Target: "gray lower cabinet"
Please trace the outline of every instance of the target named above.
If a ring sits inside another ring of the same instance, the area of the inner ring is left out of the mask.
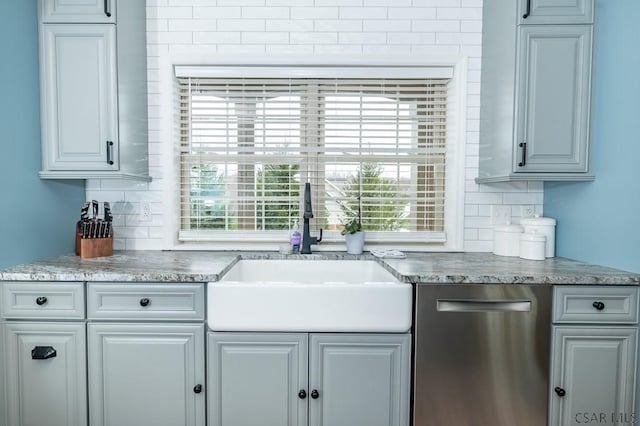
[[[410,334],[320,334],[254,333],[209,333],[208,343],[209,363],[209,426],[245,426],[249,425],[274,426],[347,426],[356,425],[379,426],[407,426],[409,421],[410,359]]]
[[[312,399],[316,390],[319,396],[309,402],[309,426],[337,426],[356,425],[379,426],[405,426],[409,424],[410,352],[410,335],[322,334],[311,334],[309,379]]]
[[[78,426],[87,425],[86,395],[86,370],[85,323],[5,322],[4,327],[4,361],[6,374],[7,404],[6,420],[8,425],[17,426]]]
[[[252,333],[209,333],[208,342],[209,363],[208,368],[209,397],[208,422],[209,426],[302,426],[307,424],[307,399],[308,358],[307,351],[308,339],[306,334]],[[299,392],[304,392],[305,399],[299,397]]]
[[[550,415],[549,426],[575,426],[585,424],[635,424],[634,406],[637,338],[638,331],[637,327],[617,327],[553,326],[553,345],[550,399]]]
[[[88,329],[89,401],[90,426],[183,426],[203,426],[205,422],[205,399],[204,324],[139,324],[117,323],[89,323]]]

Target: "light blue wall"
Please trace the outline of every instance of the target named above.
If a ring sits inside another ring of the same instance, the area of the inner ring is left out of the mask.
[[[38,178],[41,158],[40,153],[39,84],[36,0],[0,0],[0,190],[0,267],[26,262],[48,256],[72,252],[74,248],[74,225],[85,197],[84,181],[43,181]]]
[[[596,49],[594,72],[594,100],[592,116],[592,168],[597,180],[590,183],[546,183],[544,194],[544,215],[558,218],[557,239],[557,252],[561,256],[640,273],[640,25],[637,20],[640,15],[640,0],[597,0]]]

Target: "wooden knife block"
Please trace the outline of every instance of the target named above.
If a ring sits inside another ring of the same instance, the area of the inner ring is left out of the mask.
[[[82,258],[91,258],[107,256],[113,256],[113,235],[105,238],[82,238],[82,235],[80,231],[80,223],[78,222],[76,226],[76,255],[78,255]]]

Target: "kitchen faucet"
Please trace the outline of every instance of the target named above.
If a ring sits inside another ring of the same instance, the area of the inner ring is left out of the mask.
[[[302,245],[301,254],[311,254],[311,245],[316,244],[322,241],[322,229],[321,227],[319,237],[312,237],[310,234],[310,224],[309,219],[313,218],[311,198],[311,186],[309,182],[305,183],[304,200],[303,228]]]

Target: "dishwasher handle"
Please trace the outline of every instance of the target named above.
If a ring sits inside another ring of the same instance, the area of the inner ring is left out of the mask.
[[[532,301],[520,300],[507,301],[501,300],[497,301],[491,300],[463,300],[437,299],[437,311],[440,312],[531,312],[532,308]]]

